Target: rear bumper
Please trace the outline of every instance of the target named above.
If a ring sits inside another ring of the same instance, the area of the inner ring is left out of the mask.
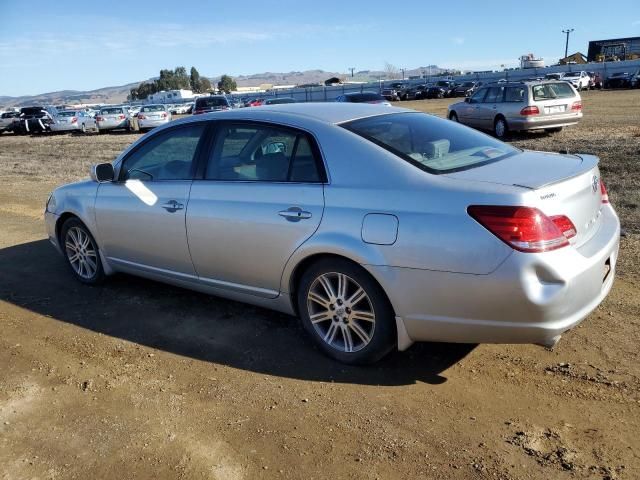
[[[541,254],[527,254],[514,251],[495,271],[487,275],[476,275],[379,266],[365,266],[384,288],[411,341],[437,341],[467,343],[534,343],[548,345],[555,343],[560,335],[578,324],[601,303],[612,287],[618,253],[620,228],[619,221],[613,209],[607,204],[603,209],[603,220],[597,233],[581,248],[569,247]],[[611,267],[605,279],[606,263]]]
[[[100,130],[108,130],[125,129],[129,128],[129,120],[125,120],[121,122],[115,122],[101,121],[97,122],[97,125]]]
[[[167,124],[169,121],[166,117],[165,119],[151,120],[146,120],[148,119],[142,120],[138,119],[138,125],[140,129],[153,128]]]
[[[50,125],[51,131],[55,132],[70,131],[77,131],[81,129],[79,125],[77,124],[59,124],[55,123]]]
[[[533,116],[527,117],[518,117],[507,119],[510,129],[516,131],[531,130],[535,130],[568,126],[577,124],[583,115],[581,111],[576,113],[573,113],[557,115]]]

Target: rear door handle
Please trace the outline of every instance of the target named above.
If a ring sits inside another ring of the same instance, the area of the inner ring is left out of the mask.
[[[161,206],[170,213],[173,213],[184,208],[183,204],[178,202],[175,200],[171,200]]]
[[[298,207],[290,207],[286,210],[282,210],[277,214],[283,217],[287,220],[293,222],[297,222],[303,219],[308,219],[312,217],[311,212],[305,211]]]

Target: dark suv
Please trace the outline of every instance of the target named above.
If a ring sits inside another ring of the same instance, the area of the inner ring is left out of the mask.
[[[212,95],[210,96],[200,97],[196,99],[193,109],[193,115],[194,115],[224,110],[228,110],[232,107],[229,102],[225,96],[219,95]]]
[[[18,134],[40,133],[50,131],[50,125],[57,114],[55,107],[47,107],[35,106],[33,107],[23,107],[20,111],[19,121],[13,124],[13,131]]]

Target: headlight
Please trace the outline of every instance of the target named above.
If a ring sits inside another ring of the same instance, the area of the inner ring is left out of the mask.
[[[57,206],[55,197],[52,192],[49,197],[46,204],[46,211],[54,214]]]

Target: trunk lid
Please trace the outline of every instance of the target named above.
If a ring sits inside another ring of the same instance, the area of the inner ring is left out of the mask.
[[[576,227],[577,235],[570,240],[572,244],[579,247],[586,242],[597,232],[601,219],[602,198],[600,186],[600,176],[598,168],[598,157],[591,155],[569,155],[526,151],[500,161],[467,170],[445,175],[446,177],[463,180],[522,187],[536,192],[539,202],[533,205],[549,216],[558,215],[566,215]]]

